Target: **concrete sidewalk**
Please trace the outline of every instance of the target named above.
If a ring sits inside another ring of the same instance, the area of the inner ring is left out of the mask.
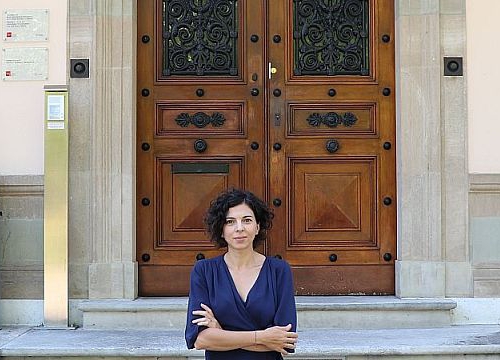
[[[415,329],[350,330],[336,329],[314,329],[299,331],[299,341],[296,354],[289,357],[296,359],[331,359],[366,358],[370,356],[389,356],[393,359],[409,357],[427,359],[462,357],[488,359],[500,359],[500,325],[474,325],[472,326],[452,326],[441,328]],[[0,332],[0,356],[19,357],[45,356],[50,357],[158,357],[174,359],[187,358],[194,359],[203,357],[203,351],[186,350],[182,330],[86,330],[82,329],[70,330],[55,330],[43,328],[27,328],[5,327]]]

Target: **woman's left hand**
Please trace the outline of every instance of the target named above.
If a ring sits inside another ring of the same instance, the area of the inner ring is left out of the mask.
[[[201,307],[205,310],[198,310],[192,311],[193,315],[198,315],[203,317],[195,319],[191,322],[199,326],[203,326],[222,329],[222,328],[215,317],[212,310],[206,305],[202,303],[201,302]]]

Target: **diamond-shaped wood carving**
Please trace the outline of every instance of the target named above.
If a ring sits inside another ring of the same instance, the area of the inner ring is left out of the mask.
[[[336,174],[307,174],[305,192],[307,213],[306,227],[307,231],[317,229],[326,230],[359,229],[360,225],[359,207],[360,207],[359,201],[360,183],[359,174],[348,175]]]
[[[373,195],[375,191],[376,165],[376,158],[364,157],[347,157],[334,159],[290,159],[289,166],[290,176],[293,186],[289,194],[289,203],[291,207],[289,246],[314,246],[323,247],[327,244],[342,247],[359,247],[376,245],[375,199]]]

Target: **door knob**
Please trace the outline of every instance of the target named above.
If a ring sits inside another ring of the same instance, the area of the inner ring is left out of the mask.
[[[194,142],[194,150],[199,153],[205,152],[208,146],[205,140],[201,139],[199,139]]]
[[[330,153],[334,153],[339,150],[340,146],[338,141],[334,139],[333,139],[326,141],[326,150]]]

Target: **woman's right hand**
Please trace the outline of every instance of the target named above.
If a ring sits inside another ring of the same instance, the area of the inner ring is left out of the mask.
[[[195,319],[191,322],[199,326],[203,326],[215,328],[222,329],[222,328],[215,317],[211,308],[206,305],[202,303],[199,305],[205,310],[198,310],[192,311],[193,315],[198,315],[202,317],[200,318]]]
[[[287,355],[289,354],[286,349],[295,349],[296,343],[298,338],[298,334],[290,331],[292,326],[289,324],[286,326],[275,326],[262,330],[256,332],[256,340],[257,344],[261,344],[269,348],[270,350],[279,352],[283,355]]]

